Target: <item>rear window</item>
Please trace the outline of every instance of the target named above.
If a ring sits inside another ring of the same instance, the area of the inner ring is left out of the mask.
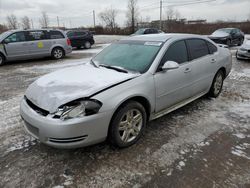
[[[74,34],[78,36],[81,35],[86,35],[86,32],[80,31],[82,32],[77,32]]]
[[[201,39],[188,39],[187,42],[188,47],[190,52],[191,60],[192,60],[205,56],[209,54],[208,45],[207,47],[206,41],[205,41]]]
[[[50,39],[60,39],[64,38],[64,35],[59,31],[49,31],[48,34]]]
[[[45,31],[28,31],[28,36],[29,40],[33,41],[36,40],[43,40],[47,39]]]

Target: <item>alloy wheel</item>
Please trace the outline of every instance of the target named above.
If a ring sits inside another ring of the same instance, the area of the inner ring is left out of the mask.
[[[219,73],[216,77],[214,85],[214,94],[217,95],[220,93],[223,83],[223,76],[220,74]]]
[[[54,56],[57,60],[58,59],[62,58],[63,54],[63,51],[60,49],[55,49],[54,52]]]
[[[136,139],[140,132],[142,128],[143,124],[143,119],[142,114],[139,110],[135,109],[130,109],[132,110],[127,111],[122,117],[120,121],[118,129],[119,131],[120,138],[123,142],[127,143],[132,141]]]

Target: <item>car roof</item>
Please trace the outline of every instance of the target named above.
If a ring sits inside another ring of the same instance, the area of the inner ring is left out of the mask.
[[[169,33],[165,34],[157,34],[141,35],[137,35],[122,39],[120,40],[126,41],[124,40],[135,41],[150,41],[161,42],[165,42],[170,39],[173,38],[178,39],[195,38],[199,38],[204,39],[205,37],[200,35],[190,34],[173,33]]]
[[[14,30],[8,30],[13,33],[15,32],[28,31],[59,31],[63,32],[63,30],[57,29],[18,29]]]

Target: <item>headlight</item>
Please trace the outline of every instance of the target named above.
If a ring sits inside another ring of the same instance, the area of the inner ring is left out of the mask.
[[[240,48],[240,51],[246,51],[248,50],[244,48]]]
[[[74,101],[64,105],[58,108],[57,112],[54,114],[54,118],[60,118],[61,120],[65,120],[82,117],[92,115],[98,113],[98,112],[102,105],[102,103],[96,100],[92,100],[90,99],[88,100]]]

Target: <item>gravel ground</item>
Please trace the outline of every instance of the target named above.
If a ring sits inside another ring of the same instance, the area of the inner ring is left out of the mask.
[[[237,61],[235,57],[235,48],[231,49],[233,56],[233,69],[230,75],[226,80],[221,96],[216,99],[201,98],[163,117],[149,123],[144,135],[137,145],[121,150],[117,150],[104,143],[85,148],[70,150],[58,150],[41,144],[24,132],[23,123],[19,115],[19,102],[29,84],[42,75],[64,67],[75,66],[85,62],[96,53],[106,46],[98,44],[90,50],[77,50],[63,60],[55,61],[48,59],[14,62],[0,68],[0,180],[0,187],[52,187],[56,188],[69,187],[171,187],[189,188],[202,187],[226,187],[233,188],[237,187],[244,188],[250,187],[250,62],[244,61]]]

